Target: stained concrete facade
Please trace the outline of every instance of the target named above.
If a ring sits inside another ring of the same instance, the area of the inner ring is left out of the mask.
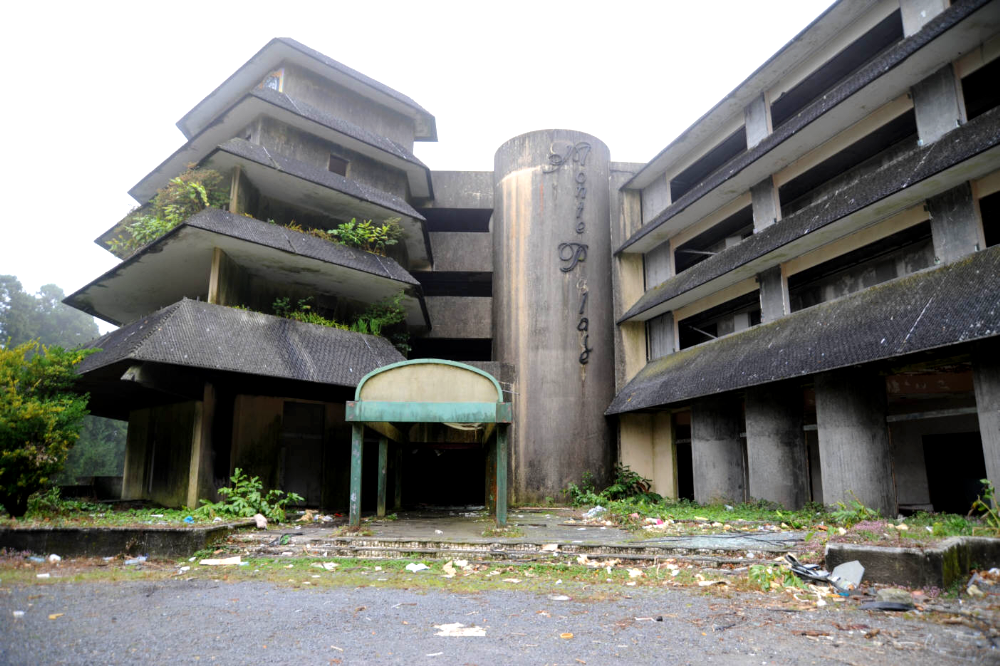
[[[413,100],[292,40],[275,39],[177,124],[189,141],[130,191],[142,204],[189,162],[225,171],[232,183],[228,217],[193,218],[66,301],[123,326],[84,374],[96,412],[130,420],[125,494],[166,504],[192,504],[213,494],[237,466],[305,497],[308,505],[340,508],[346,501],[350,439],[343,408],[363,374],[404,358],[389,342],[408,334],[409,358],[441,358],[489,368],[513,406],[509,490],[513,503],[541,502],[591,471],[603,483],[618,462],[649,478],[656,493],[705,501],[765,500],[789,507],[861,500],[885,513],[960,506],[984,475],[1000,484],[995,338],[1000,331],[996,247],[1000,240],[1000,112],[991,82],[998,74],[1000,1],[907,0],[857,3],[844,0],[833,6],[648,163],[612,162],[613,148],[583,131],[545,130],[514,137],[496,149],[493,171],[433,171],[413,154],[415,142],[436,140],[435,118]],[[406,503],[481,503],[491,444],[445,427],[402,427],[410,442],[388,455],[389,476]],[[348,321],[378,299],[400,291],[407,321],[372,338],[267,317],[275,298],[310,299],[317,312]],[[352,219],[399,219],[407,237],[379,258],[310,244],[321,241],[265,222],[329,229]],[[134,348],[148,321],[157,321],[163,333]],[[226,322],[227,333],[196,337],[212,321]],[[374,476],[377,450],[364,455],[363,474]],[[950,445],[970,464],[960,470],[945,453]]]

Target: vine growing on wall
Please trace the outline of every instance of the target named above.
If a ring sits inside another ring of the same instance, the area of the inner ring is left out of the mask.
[[[123,231],[107,243],[112,253],[120,257],[124,257],[175,228],[196,213],[209,207],[221,208],[229,204],[229,179],[217,171],[209,169],[189,168],[186,172],[174,178],[147,203],[135,209],[122,221]]]

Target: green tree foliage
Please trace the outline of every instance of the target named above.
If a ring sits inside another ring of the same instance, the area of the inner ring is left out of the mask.
[[[120,224],[125,231],[108,242],[111,252],[120,257],[124,257],[150,242],[162,236],[182,223],[191,216],[208,207],[220,208],[229,204],[230,191],[228,179],[217,171],[206,169],[191,169],[169,181],[167,186],[159,190],[150,202],[132,211]]]
[[[45,344],[70,349],[95,339],[100,334],[93,317],[63,304],[64,291],[55,284],[43,285],[36,295],[27,294],[15,276],[0,274],[0,347],[8,343],[15,346],[38,338]]]
[[[0,275],[0,348],[19,345],[34,340],[39,340],[41,344],[69,349],[77,347],[98,337],[99,329],[93,317],[61,303],[65,292],[55,284],[43,285],[35,296],[25,292],[16,276]],[[102,475],[112,476],[122,474],[127,425],[121,421],[92,416],[88,416],[85,420],[78,440],[67,459],[64,471],[53,478],[57,483],[72,484],[79,477]]]
[[[75,393],[72,387],[77,378],[74,368],[90,352],[81,350],[66,351],[59,347],[45,347],[36,342],[27,342],[16,346],[8,345],[0,351],[0,503],[13,518],[23,516],[27,509],[28,497],[49,481],[50,477],[60,469],[70,449],[78,438],[83,419],[86,415],[87,396]]]

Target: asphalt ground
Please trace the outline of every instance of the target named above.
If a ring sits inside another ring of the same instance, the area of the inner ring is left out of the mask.
[[[476,592],[369,586],[313,589],[274,582],[196,578],[140,581],[0,583],[0,663],[7,664],[482,664],[891,664],[1000,663],[1000,653],[979,629],[960,623],[947,624],[896,613],[864,611],[842,604],[791,612],[787,603],[759,594],[641,587],[593,596],[564,595],[558,586],[546,591],[491,590]],[[482,636],[439,636],[441,625],[457,624],[482,630]]]

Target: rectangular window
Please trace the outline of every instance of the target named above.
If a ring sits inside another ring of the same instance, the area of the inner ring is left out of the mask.
[[[338,174],[342,176],[346,176],[347,172],[348,161],[340,157],[331,154],[328,166],[328,171]]]

